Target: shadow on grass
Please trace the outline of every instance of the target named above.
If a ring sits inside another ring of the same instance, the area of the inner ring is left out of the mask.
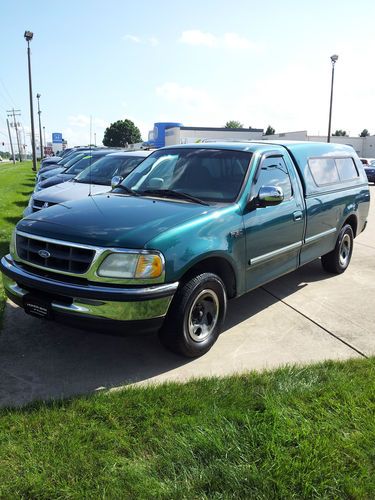
[[[26,208],[28,202],[27,198],[25,201],[14,201],[13,204],[18,207],[22,208]]]
[[[159,342],[156,334],[128,334],[120,336],[113,336],[110,327],[102,329],[102,333],[80,330],[61,324],[39,319],[26,315],[23,310],[12,306],[8,303],[6,307],[6,314],[3,333],[0,337],[0,364],[4,374],[0,383],[0,406],[14,406],[26,404],[34,400],[49,400],[81,394],[88,394],[99,390],[147,380],[181,368],[192,362],[193,366],[177,373],[174,378],[183,380],[184,376],[194,376],[194,363],[201,365],[200,361],[186,359],[165,350]],[[278,298],[266,290],[280,290],[283,296],[291,295],[310,283],[319,280],[326,279],[330,276],[321,270],[319,261],[315,261],[284,277],[230,302],[223,334],[228,330],[278,302]],[[233,352],[239,347],[233,342]],[[231,356],[231,351],[223,357]],[[207,368],[209,374],[210,361]]]
[[[2,220],[7,222],[13,225],[15,225],[19,222],[18,221],[22,219],[22,214],[18,215],[20,216],[8,217],[3,217]]]

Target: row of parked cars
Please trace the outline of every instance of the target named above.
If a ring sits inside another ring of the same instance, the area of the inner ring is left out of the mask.
[[[25,211],[24,216],[47,207],[60,203],[76,199],[84,198],[86,196],[109,191],[118,184],[146,157],[150,154],[150,150],[129,151],[105,148],[75,148],[56,160],[56,156],[44,160],[37,174],[34,192]]]
[[[161,341],[169,349],[189,357],[201,356],[212,347],[223,328],[228,300],[242,295],[319,257],[324,269],[331,273],[342,273],[347,269],[352,255],[354,238],[366,228],[370,199],[369,187],[363,165],[352,147],[330,143],[266,141],[207,143],[170,146],[154,151],[123,151],[100,148],[76,148],[58,159],[46,159],[38,172],[36,187],[22,220],[18,222],[11,241],[9,254],[3,257],[0,264],[6,293],[11,300],[33,316],[67,322],[93,329],[158,330]]]

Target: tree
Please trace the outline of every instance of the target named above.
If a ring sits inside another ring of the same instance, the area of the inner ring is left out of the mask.
[[[234,129],[239,128],[243,128],[243,124],[238,121],[234,120],[229,120],[231,121],[227,121],[225,125],[225,128],[232,128]]]
[[[336,130],[335,133],[332,134],[332,136],[347,136],[347,134],[345,130],[338,129],[340,130]]]
[[[274,135],[275,133],[275,129],[271,126],[269,124],[264,135]]]
[[[361,133],[360,132],[359,137],[366,137],[370,135],[369,131],[367,130],[369,129],[363,129]]]
[[[140,131],[131,120],[127,119],[123,120],[119,120],[111,124],[105,131],[103,141],[103,145],[110,147],[124,147],[128,144],[132,144],[143,141],[142,140]]]

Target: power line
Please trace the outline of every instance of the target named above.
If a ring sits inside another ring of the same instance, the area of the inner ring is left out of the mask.
[[[13,99],[7,89],[2,79],[0,77],[0,82],[2,86],[3,87],[5,92],[8,96],[8,97],[12,103],[13,106],[15,106],[14,100]]]

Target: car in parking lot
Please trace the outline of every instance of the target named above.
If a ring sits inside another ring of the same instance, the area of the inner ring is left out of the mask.
[[[84,170],[89,166],[93,164],[101,158],[111,153],[116,152],[116,150],[105,149],[97,151],[93,151],[87,154],[86,154],[71,166],[63,171],[53,176],[50,172],[50,176],[44,180],[38,183],[34,191],[37,192],[54,185],[69,181]]]
[[[121,183],[124,178],[153,151],[149,151],[141,150],[140,151],[122,152],[110,153],[85,169],[72,180],[49,187],[33,194],[27,207],[24,212],[24,216],[59,203],[80,199],[88,196],[109,191],[117,184]]]

